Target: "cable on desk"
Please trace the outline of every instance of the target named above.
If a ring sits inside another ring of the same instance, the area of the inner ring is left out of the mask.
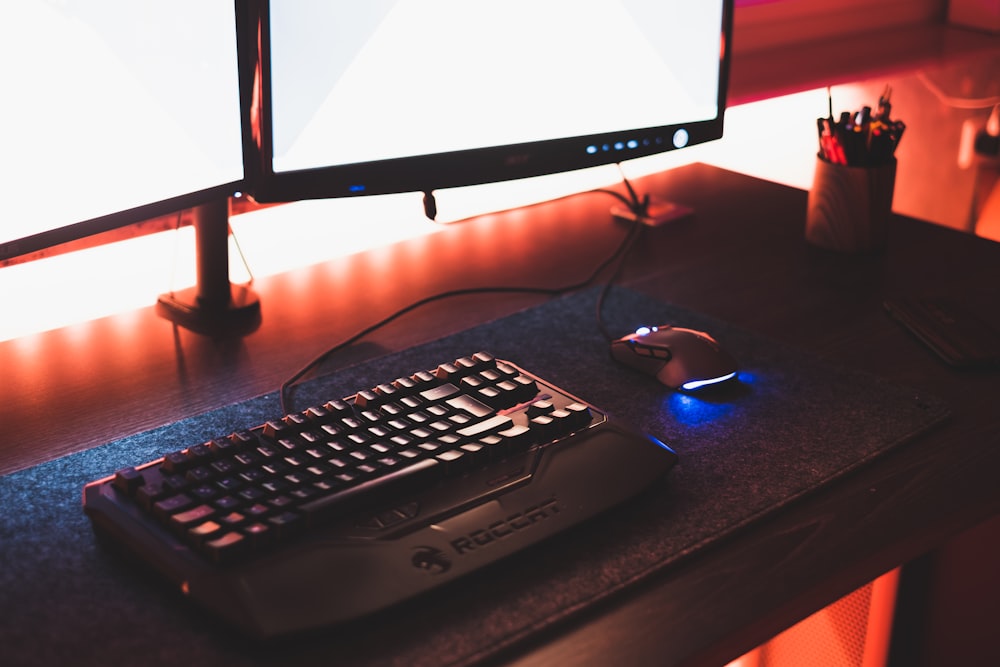
[[[399,318],[425,305],[454,297],[481,294],[535,294],[553,297],[564,295],[591,285],[601,273],[617,261],[618,265],[603,287],[598,297],[596,310],[597,324],[602,334],[610,341],[611,337],[602,320],[602,307],[612,284],[619,276],[624,266],[624,260],[641,235],[643,225],[637,221],[631,224],[622,241],[611,254],[594,269],[584,280],[560,287],[550,288],[527,286],[488,286],[450,290],[438,293],[409,304],[359,331],[324,351],[282,383],[279,393],[280,406],[283,414],[291,414],[290,401],[292,390],[305,376],[331,356]],[[628,180],[623,179],[632,197],[628,198],[612,190],[601,189],[594,191],[612,194],[630,206],[642,206],[649,198],[640,201]]]

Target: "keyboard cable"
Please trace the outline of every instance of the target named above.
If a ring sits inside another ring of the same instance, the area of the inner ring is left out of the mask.
[[[648,206],[648,196],[639,198],[626,177],[622,179],[630,193],[628,197],[614,190],[600,189],[592,191],[609,194],[618,198],[636,214],[621,242],[609,256],[604,260],[584,279],[564,286],[553,288],[530,286],[485,286],[448,290],[425,297],[409,304],[360,330],[323,351],[282,383],[279,392],[279,401],[283,414],[290,414],[293,389],[306,375],[333,355],[407,314],[428,304],[461,296],[491,294],[534,294],[552,297],[562,296],[589,286],[611,265],[617,263],[613,272],[602,288],[597,298],[595,313],[598,327],[602,335],[610,341],[611,336],[602,320],[603,305],[612,285],[619,278],[624,267],[626,258],[641,236],[644,226],[640,221],[641,215]]]

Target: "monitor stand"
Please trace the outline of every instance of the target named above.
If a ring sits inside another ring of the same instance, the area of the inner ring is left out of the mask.
[[[648,193],[640,197],[627,177],[623,176],[622,181],[628,192],[628,197],[613,190],[605,189],[598,190],[618,198],[621,203],[612,207],[611,212],[614,218],[632,223],[640,223],[647,226],[656,227],[690,216],[694,213],[693,209],[685,205],[651,198]],[[622,165],[618,164],[619,171]]]
[[[629,222],[638,222],[647,226],[656,227],[693,215],[693,209],[682,204],[654,199],[638,207],[627,205],[617,205],[611,208],[611,212],[614,217]]]
[[[192,208],[196,247],[197,283],[194,287],[161,295],[157,303],[157,314],[177,325],[195,332],[215,337],[243,336],[256,330],[261,322],[260,302],[256,294],[246,286],[231,284],[229,276],[229,201],[227,197]]]

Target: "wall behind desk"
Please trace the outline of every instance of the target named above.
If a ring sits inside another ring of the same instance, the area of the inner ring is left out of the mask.
[[[892,90],[893,115],[908,125],[897,153],[899,163],[894,201],[895,212],[958,229],[973,231],[970,221],[975,175],[974,165],[961,156],[971,151],[969,128],[983,128],[994,104],[1000,103],[1000,55],[919,69],[899,74],[831,87],[835,114],[869,105],[874,107],[887,84]],[[696,160],[799,188],[808,189],[812,182],[817,148],[816,117],[827,115],[827,89],[817,89],[732,107],[727,111],[725,135],[722,140],[660,158],[666,168],[670,160],[686,162]],[[980,234],[1000,241],[1000,225],[978,225]]]

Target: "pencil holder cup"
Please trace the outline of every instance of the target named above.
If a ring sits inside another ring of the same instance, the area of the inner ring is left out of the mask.
[[[886,246],[888,222],[891,216],[896,169],[896,159],[874,166],[852,166],[832,163],[818,156],[813,183],[808,195],[805,235],[807,241],[816,246],[844,252],[874,252]]]

